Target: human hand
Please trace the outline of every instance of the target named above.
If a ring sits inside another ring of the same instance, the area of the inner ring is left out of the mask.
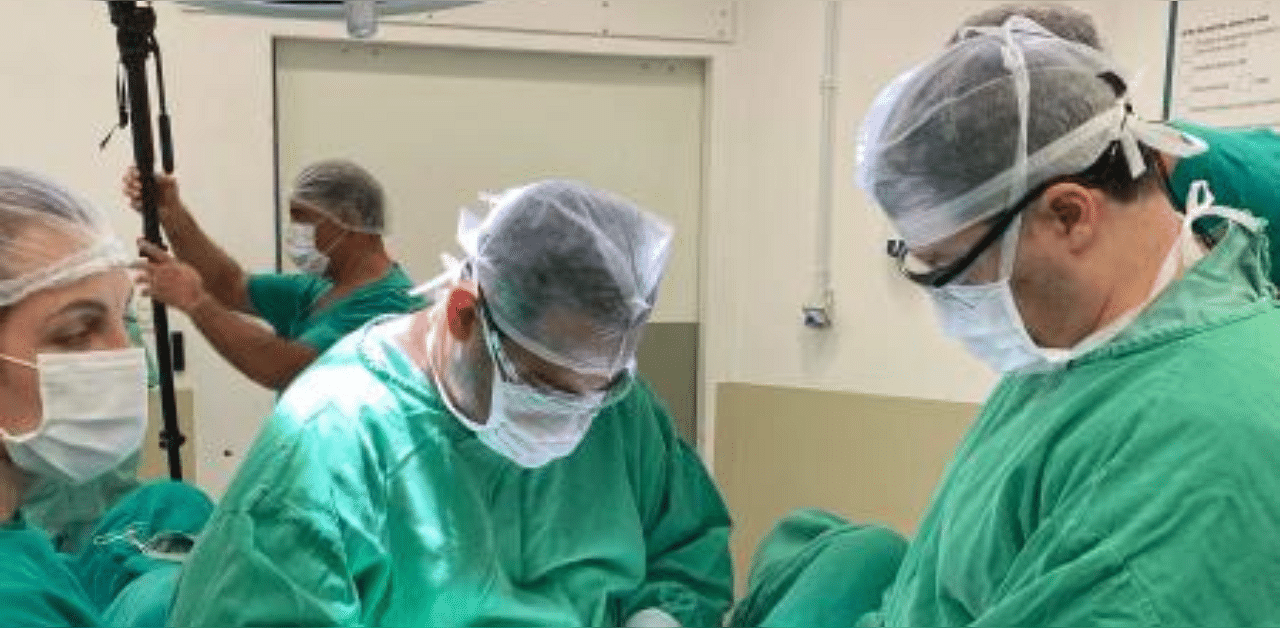
[[[180,197],[176,176],[157,173],[154,177],[156,183],[157,207],[161,220],[185,209]],[[140,212],[142,208],[142,185],[140,171],[132,165],[126,171],[122,181],[122,191],[134,209]]]
[[[202,276],[192,267],[178,260],[165,250],[140,237],[138,241],[140,252],[146,259],[135,263],[133,267],[138,273],[137,281],[143,296],[150,296],[163,303],[181,310],[189,315],[204,302],[212,298],[204,288]]]

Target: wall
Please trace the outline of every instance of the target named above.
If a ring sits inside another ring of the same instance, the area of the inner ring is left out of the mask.
[[[719,413],[723,424],[718,437],[716,477],[735,520],[732,542],[739,585],[745,583],[749,560],[763,535],[784,515],[797,508],[820,507],[855,521],[884,525],[908,535],[913,533],[957,442],[979,408],[971,404],[769,386],[727,384],[720,386]]]
[[[1122,60],[1132,74],[1139,77],[1133,86],[1135,109],[1147,119],[1161,119],[1163,115],[1163,106],[1167,56],[1167,43],[1169,23],[1169,2],[1155,0],[1134,0],[1115,4],[1113,22],[1105,25],[1104,44],[1116,58]]]
[[[842,66],[839,71],[839,102],[836,126],[835,253],[836,326],[828,332],[808,332],[800,325],[799,309],[809,290],[816,197],[822,2],[755,1],[742,17],[736,61],[744,66],[738,93],[725,97],[740,110],[742,131],[749,129],[752,147],[726,159],[725,169],[737,175],[725,205],[734,209],[722,217],[720,236],[739,244],[719,275],[734,283],[732,331],[717,371],[728,381],[841,390],[895,396],[970,401],[983,399],[993,378],[957,346],[938,333],[924,294],[897,278],[884,251],[884,240],[892,233],[879,213],[853,184],[854,138],[868,105],[883,84],[938,50],[962,18],[993,3],[920,0],[847,1],[844,13]],[[1098,15],[1104,27],[1113,21],[1110,2],[1074,2]]]

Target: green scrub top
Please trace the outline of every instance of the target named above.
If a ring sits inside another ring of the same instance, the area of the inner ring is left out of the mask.
[[[537,469],[524,469],[495,453],[445,409],[434,386],[391,339],[408,326],[411,316],[380,320],[345,338],[317,361],[283,396],[233,480],[183,572],[171,624],[181,626],[316,625],[455,626],[617,626],[638,610],[659,607],[687,626],[719,626],[732,593],[726,507],[698,458],[675,434],[668,415],[646,385],[638,383],[628,395],[596,416],[581,445],[569,456]]]
[[[65,559],[57,553],[46,534],[41,530],[29,528],[20,518],[0,526],[0,595],[0,625],[11,626],[61,628],[75,626],[99,626],[100,618],[78,580],[69,568]]]
[[[1202,139],[1208,144],[1208,151],[1199,155],[1180,159],[1170,175],[1171,190],[1177,207],[1183,209],[1192,182],[1206,179],[1218,205],[1246,210],[1268,221],[1269,276],[1273,284],[1280,285],[1280,135],[1268,128],[1244,129],[1217,129],[1184,122],[1174,122],[1172,126]]]
[[[302,274],[263,274],[252,276],[248,284],[249,299],[256,312],[270,324],[279,336],[305,344],[322,353],[344,336],[380,315],[412,312],[426,305],[425,300],[407,293],[415,286],[399,265],[394,265],[383,278],[357,288],[345,296],[317,310],[313,307],[334,285],[325,278]]]
[[[1212,626],[1280,625],[1280,374],[1280,310],[1262,264],[1265,238],[1233,223],[1224,240],[1174,284],[1116,339],[1056,372],[1005,376],[956,452],[880,612],[864,618],[865,625],[920,626],[1157,626]]]

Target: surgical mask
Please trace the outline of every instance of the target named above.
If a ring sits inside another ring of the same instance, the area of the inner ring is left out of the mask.
[[[549,394],[518,383],[503,381],[495,366],[495,378],[490,400],[489,421],[483,426],[470,426],[476,431],[478,438],[492,449],[525,468],[538,468],[571,454],[583,440],[604,401],[604,392],[595,392],[582,395]]]
[[[1031,338],[1015,301],[1010,282],[1020,233],[1021,217],[1015,219],[1002,243],[1000,277],[996,282],[979,285],[951,285],[929,290],[939,313],[944,333],[961,341],[971,353],[1000,373],[1034,373],[1054,370],[1102,346],[1123,332],[1175,279],[1196,251],[1195,238],[1190,225],[1199,217],[1214,213],[1223,214],[1226,208],[1213,208],[1213,199],[1204,181],[1194,183],[1188,199],[1186,216],[1177,240],[1168,252],[1149,293],[1142,303],[1068,349],[1042,348]]]
[[[323,252],[318,249],[316,243],[316,224],[291,222],[286,226],[285,243],[286,251],[291,261],[298,269],[307,274],[315,276],[322,276],[330,263],[329,253],[334,249],[341,240],[341,236]]]
[[[35,364],[0,354],[0,359],[35,369],[38,375],[42,414],[40,425],[33,432],[15,436],[0,429],[0,435],[14,464],[40,477],[77,484],[93,479],[117,466],[141,447],[147,422],[146,360],[141,347],[120,350],[39,354]]]
[[[578,395],[537,388],[512,379],[513,367],[499,349],[489,345],[493,368],[488,421],[482,425],[471,420],[453,405],[437,378],[436,383],[446,408],[483,443],[498,454],[525,468],[539,468],[574,452],[589,430],[594,418],[605,405],[608,395],[603,390]],[[496,342],[496,337],[487,323],[482,323],[486,342]],[[429,352],[434,353],[435,329],[428,340]]]

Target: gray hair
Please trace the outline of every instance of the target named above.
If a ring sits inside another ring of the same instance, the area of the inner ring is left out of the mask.
[[[615,372],[633,357],[642,327],[652,311],[670,248],[671,230],[666,223],[619,196],[572,181],[550,179],[508,193],[497,204],[479,241],[474,261],[477,280],[502,331],[542,357],[584,372]],[[572,313],[589,323],[591,338],[561,337],[565,332],[542,327],[553,312]]]
[[[1092,48],[1100,51],[1104,50],[1095,21],[1090,14],[1060,3],[1018,4],[1011,3],[996,7],[971,16],[965,20],[948,43],[953,44],[965,38],[964,29],[968,27],[1000,26],[1012,16],[1021,16],[1030,19],[1057,36]]]
[[[344,226],[356,231],[377,234],[385,233],[386,223],[384,192],[379,182],[366,170],[353,162],[344,160],[327,160],[312,164],[304,169],[298,176],[294,186],[293,199],[308,204],[325,213]]]

